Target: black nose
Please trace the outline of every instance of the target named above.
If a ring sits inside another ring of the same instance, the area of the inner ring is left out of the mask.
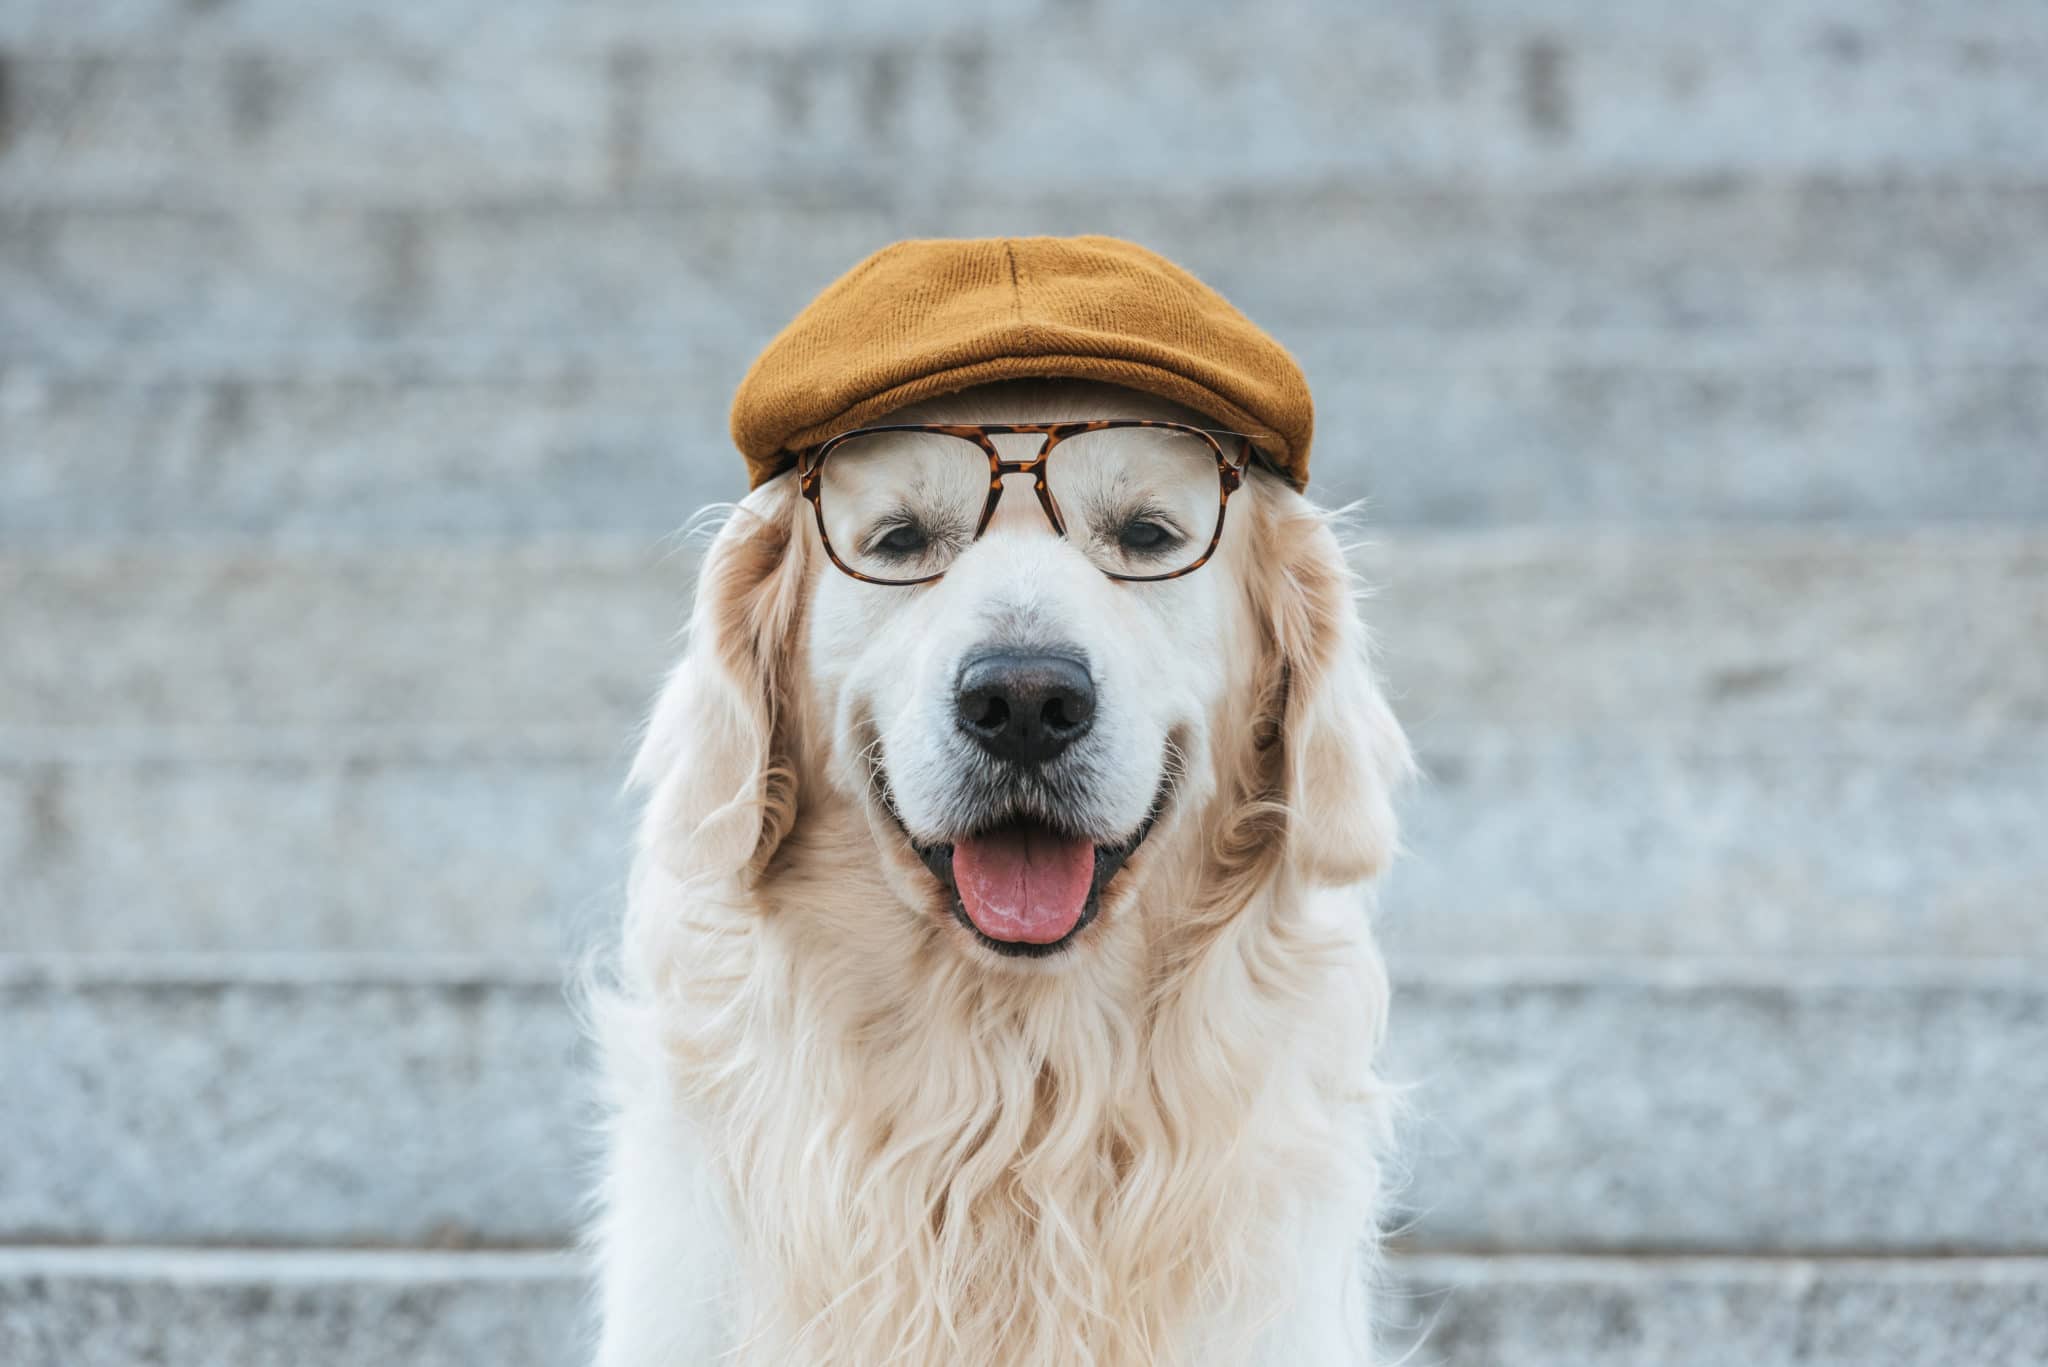
[[[958,725],[992,755],[1023,764],[1044,764],[1088,731],[1095,713],[1095,693],[1087,667],[1078,660],[1061,655],[989,653],[969,657],[960,676],[956,696]]]

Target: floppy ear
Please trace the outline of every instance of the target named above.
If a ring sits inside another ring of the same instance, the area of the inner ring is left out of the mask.
[[[1281,748],[1278,791],[1285,803],[1287,848],[1292,864],[1312,882],[1340,886],[1373,878],[1388,865],[1398,840],[1391,793],[1414,772],[1411,751],[1368,663],[1366,636],[1356,608],[1357,584],[1326,515],[1276,483],[1270,488],[1265,552],[1254,575],[1269,636],[1258,696],[1262,699],[1261,744]]]
[[[792,476],[780,476],[736,506],[717,535],[701,567],[685,655],[667,680],[632,768],[631,784],[649,793],[640,828],[640,846],[684,881],[758,874],[794,820],[797,797],[792,698],[794,662],[804,605],[807,547],[797,518],[802,509]]]

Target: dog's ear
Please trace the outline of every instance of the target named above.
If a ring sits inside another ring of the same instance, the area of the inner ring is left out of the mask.
[[[735,508],[717,535],[701,567],[685,653],[661,692],[633,767],[632,784],[648,794],[640,832],[640,844],[685,881],[757,875],[794,820],[797,798],[792,692],[807,578],[807,542],[798,519],[803,508],[790,475],[766,483]]]
[[[1414,770],[1408,743],[1375,678],[1356,604],[1358,585],[1326,515],[1278,483],[1267,487],[1262,560],[1252,576],[1268,640],[1257,694],[1263,712],[1258,729],[1261,745],[1279,750],[1279,772],[1269,781],[1285,808],[1287,848],[1291,863],[1313,882],[1342,886],[1375,877],[1389,864],[1397,839],[1392,793]]]

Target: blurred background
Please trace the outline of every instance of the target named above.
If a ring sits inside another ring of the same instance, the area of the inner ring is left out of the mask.
[[[1317,494],[1365,504],[1383,664],[1427,768],[1381,917],[1397,986],[1390,1068],[1414,1086],[1390,1338],[1425,1364],[2022,1364],[2048,1361],[2048,312],[2048,9],[2035,0],[1288,0],[698,3],[691,0],[0,0],[0,1360],[12,1364],[568,1363],[582,1292],[571,1255],[592,1143],[563,962],[618,917],[630,811],[618,794],[633,731],[685,620],[692,552],[672,534],[699,505],[743,490],[725,407],[748,360],[818,287],[899,236],[1092,231],[1134,237],[1198,272],[1298,353],[1318,394]]]

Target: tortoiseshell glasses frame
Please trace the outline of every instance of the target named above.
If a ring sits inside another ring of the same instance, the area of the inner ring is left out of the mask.
[[[1204,441],[1216,460],[1218,479],[1217,518],[1209,542],[1195,561],[1170,572],[1148,576],[1101,571],[1110,578],[1127,582],[1157,582],[1179,578],[1197,571],[1211,558],[1220,542],[1230,494],[1241,486],[1254,449],[1254,438],[1246,434],[1162,420],[1132,419],[1099,419],[1051,423],[979,424],[892,424],[849,429],[799,453],[798,471],[801,495],[811,504],[822,544],[834,566],[854,579],[878,585],[904,586],[934,582],[946,571],[905,579],[878,578],[851,567],[832,546],[824,514],[821,470],[834,451],[853,439],[889,433],[928,433],[965,439],[979,446],[988,459],[989,491],[973,535],[978,540],[990,523],[1002,497],[1004,478],[1011,474],[1030,474],[1039,504],[1054,531],[1065,538],[1066,524],[1046,481],[1049,458],[1058,444],[1081,434],[1120,429],[1158,429],[1191,435]],[[1046,438],[1035,455],[1027,460],[1003,460],[992,439],[996,435],[1039,434]],[[1234,462],[1226,452],[1224,441],[1238,442],[1240,454]]]

